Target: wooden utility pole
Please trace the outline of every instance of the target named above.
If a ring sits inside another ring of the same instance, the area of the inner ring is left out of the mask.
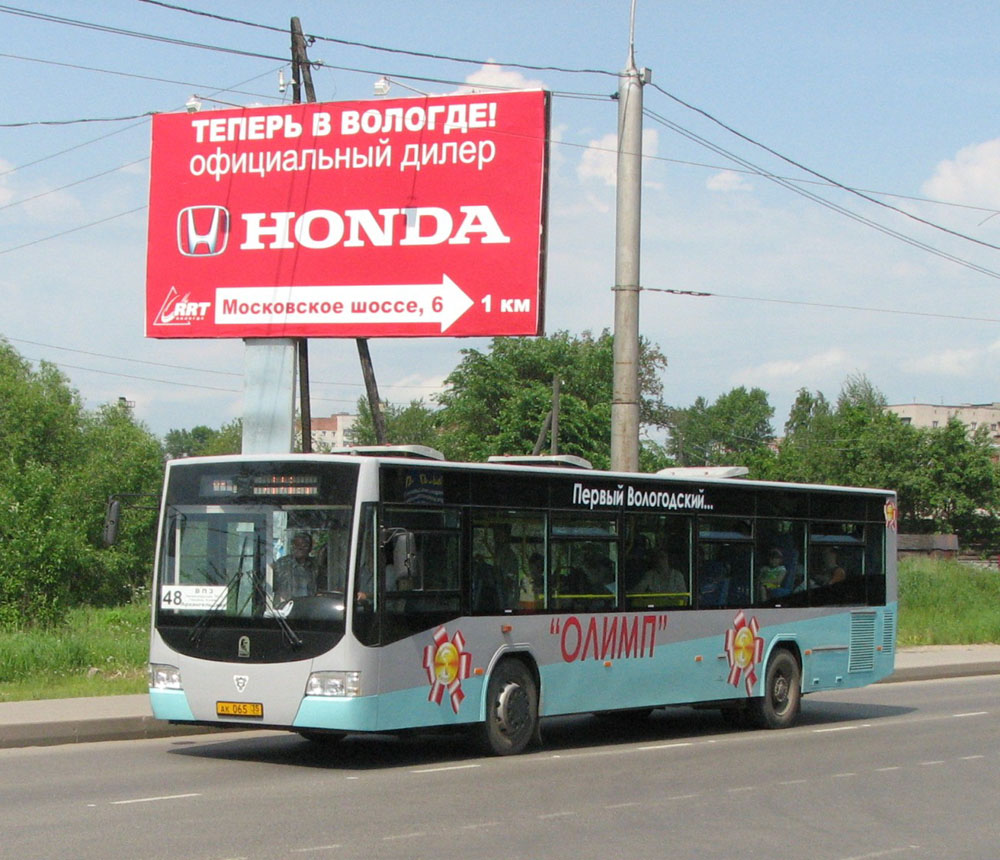
[[[317,101],[311,75],[311,67],[308,59],[306,42],[298,17],[291,17],[292,81],[293,102],[298,103],[302,101],[302,84],[305,88],[306,101],[312,103]],[[356,342],[377,444],[387,444],[386,427],[367,339],[357,337]],[[308,372],[308,342],[305,337],[298,341],[300,392],[300,412],[302,428],[302,453],[311,453],[311,415]]]

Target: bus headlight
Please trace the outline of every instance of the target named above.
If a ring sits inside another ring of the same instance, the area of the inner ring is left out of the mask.
[[[312,673],[307,682],[305,693],[309,696],[344,697],[356,697],[361,695],[361,673],[357,671],[322,671]]]
[[[178,668],[168,664],[150,663],[148,667],[149,673],[149,687],[152,689],[166,689],[179,690],[183,689],[180,676],[180,672]]]

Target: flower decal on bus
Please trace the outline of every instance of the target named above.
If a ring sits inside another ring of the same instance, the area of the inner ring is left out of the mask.
[[[738,686],[742,676],[744,681],[747,695],[752,695],[752,689],[757,680],[755,669],[763,655],[764,640],[757,635],[759,628],[758,620],[754,616],[748,623],[744,613],[741,609],[735,617],[732,628],[727,631],[725,637],[725,648],[730,668],[728,681],[733,687]]]
[[[471,669],[471,653],[465,650],[465,641],[460,631],[456,631],[455,635],[449,640],[446,628],[443,624],[435,632],[433,636],[434,645],[425,646],[423,662],[431,686],[428,696],[428,701],[440,704],[447,689],[453,711],[457,714],[461,703],[465,696],[461,689],[461,681],[469,677]]]

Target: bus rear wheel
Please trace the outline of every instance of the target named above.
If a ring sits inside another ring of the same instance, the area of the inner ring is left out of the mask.
[[[507,659],[500,662],[493,671],[487,684],[486,718],[481,730],[483,742],[488,752],[497,755],[510,755],[522,752],[535,737],[538,730],[538,691],[533,675],[524,663],[516,659]]]
[[[796,658],[786,649],[778,649],[772,656],[767,666],[762,697],[751,700],[750,709],[754,721],[760,728],[777,729],[791,727],[799,716],[801,700],[801,672]]]

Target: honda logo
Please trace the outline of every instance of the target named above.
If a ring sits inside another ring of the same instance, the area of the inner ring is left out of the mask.
[[[230,223],[229,211],[224,207],[215,205],[187,206],[179,212],[177,224],[177,240],[180,253],[185,256],[215,256],[224,252],[228,242]]]

